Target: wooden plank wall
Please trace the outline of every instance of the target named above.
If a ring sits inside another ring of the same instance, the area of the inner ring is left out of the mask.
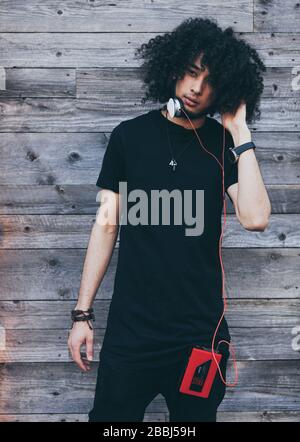
[[[1,72],[0,117],[1,202],[0,209],[0,271],[1,287],[0,320],[1,328],[0,421],[85,421],[93,400],[99,351],[103,337],[112,290],[118,251],[117,245],[108,271],[97,295],[95,306],[97,317],[95,351],[96,360],[90,373],[82,373],[70,358],[67,347],[67,333],[70,327],[69,312],[75,305],[87,243],[98,205],[96,181],[111,130],[121,121],[145,112],[156,106],[141,106],[142,89],[137,76],[138,65],[133,55],[136,47],[157,34],[170,30],[185,18],[199,15],[217,19],[220,26],[233,26],[235,31],[258,50],[266,64],[265,88],[261,104],[262,119],[250,127],[257,146],[257,156],[272,204],[272,215],[268,229],[263,232],[247,232],[239,226],[229,201],[223,253],[229,301],[227,317],[238,357],[239,385],[234,389],[228,388],[218,414],[219,421],[300,421],[299,346],[296,341],[300,331],[300,282],[299,278],[300,236],[300,107],[299,103],[300,41],[300,8],[297,0],[225,0],[183,2],[179,0],[116,0],[112,3],[105,0],[42,0],[1,2],[0,19],[0,62]],[[145,421],[168,421],[168,411],[163,397],[159,396],[147,407]]]

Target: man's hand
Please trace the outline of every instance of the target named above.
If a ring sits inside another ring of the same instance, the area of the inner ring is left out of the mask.
[[[90,329],[86,321],[78,321],[73,323],[73,328],[70,330],[68,340],[68,347],[71,353],[73,359],[79,367],[84,371],[90,371],[90,366],[89,361],[93,360],[93,330]],[[81,347],[84,343],[86,346],[86,353],[87,359],[82,359],[80,351]]]
[[[237,110],[235,114],[229,113],[230,112],[223,113],[221,114],[222,124],[224,127],[232,133],[238,129],[242,129],[247,127],[246,118],[246,104],[244,100],[242,100],[240,105]]]
[[[246,120],[246,104],[244,100],[242,100],[240,105],[237,110],[235,114],[227,112],[221,114],[222,124],[230,133],[233,139],[235,147],[244,143],[251,141],[251,133],[247,125]]]

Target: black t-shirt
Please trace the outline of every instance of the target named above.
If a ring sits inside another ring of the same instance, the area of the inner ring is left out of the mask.
[[[143,189],[149,200],[148,225],[120,224],[120,239],[117,266],[113,293],[108,316],[107,327],[99,357],[128,369],[132,368],[157,367],[177,362],[183,358],[193,344],[203,345],[210,348],[214,331],[223,312],[222,279],[219,252],[219,240],[221,233],[221,219],[223,207],[222,192],[222,169],[215,159],[201,147],[194,132],[166,119],[158,108],[131,119],[123,121],[113,129],[103,159],[102,166],[96,185],[119,193],[119,181],[127,181],[127,194],[135,189]],[[183,221],[182,225],[175,225],[171,210],[171,225],[163,225],[161,215],[158,225],[150,225],[151,193],[153,189],[171,191],[175,189],[192,191],[193,217],[196,213],[196,190],[204,190],[204,229],[200,236],[187,236],[184,229],[192,227]],[[214,154],[222,165],[223,127],[217,120],[207,116],[204,125],[197,132],[205,148]],[[237,164],[232,165],[226,154],[227,148],[234,145],[230,133],[226,130],[224,178],[225,190],[238,180]],[[222,339],[231,340],[225,316],[218,330],[215,343]],[[167,124],[175,158],[179,155],[175,172],[169,164],[172,156],[168,148]],[[221,343],[220,348],[229,355],[228,346]],[[191,145],[180,155],[184,147],[193,137]],[[139,199],[134,202],[127,202],[128,210],[137,203]]]

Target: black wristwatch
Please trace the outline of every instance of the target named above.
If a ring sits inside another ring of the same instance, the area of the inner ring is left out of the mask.
[[[255,144],[251,141],[238,146],[231,148],[228,149],[228,153],[229,159],[231,163],[235,163],[238,161],[240,154],[247,150],[252,148],[254,149],[256,148]]]

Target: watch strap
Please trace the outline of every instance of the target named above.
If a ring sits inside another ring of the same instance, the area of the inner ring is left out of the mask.
[[[240,155],[240,154],[247,150],[252,148],[255,149],[256,147],[253,141],[249,141],[251,142],[247,142],[235,147],[231,148],[229,148],[234,156],[235,158],[235,163]]]

